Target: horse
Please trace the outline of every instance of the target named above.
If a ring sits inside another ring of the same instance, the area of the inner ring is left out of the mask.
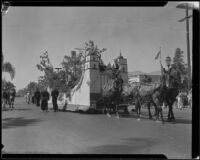
[[[9,95],[8,91],[3,91],[3,95],[2,100],[3,104],[3,108],[6,108],[6,104],[8,104],[9,100]]]
[[[126,97],[130,97],[133,103],[134,101],[135,105],[135,109],[137,114],[137,119],[140,120],[141,112],[141,106],[146,105],[147,105],[149,117],[149,119],[152,119],[152,115],[150,109],[152,104],[154,106],[155,110],[155,115],[157,115],[157,119],[159,119],[157,110],[158,111],[159,110],[157,106],[157,102],[155,98],[153,100],[153,95],[154,97],[156,93],[157,95],[157,91],[159,87],[155,84],[156,85],[152,85],[142,84],[140,82],[139,86],[138,84],[134,85],[130,85],[124,89],[123,94]],[[162,119],[162,115],[161,113],[161,117]],[[152,94],[153,93],[155,94]]]
[[[173,104],[176,100],[178,93],[180,81],[180,75],[178,71],[174,68],[173,69],[172,68],[168,74],[168,72],[164,72],[161,77],[159,86],[152,90],[152,91],[149,95],[149,99],[151,103],[155,106],[156,112],[156,119],[159,120],[159,114],[161,115],[161,119],[164,124],[162,109],[161,105],[164,103],[169,107],[168,116],[168,121],[174,121],[175,119],[175,117],[173,113]],[[140,105],[139,102],[138,105]],[[139,93],[138,95],[140,95]],[[140,103],[140,100],[139,101]]]
[[[164,101],[167,105],[169,107],[168,116],[168,121],[174,121],[175,119],[175,117],[173,113],[173,104],[176,100],[176,98],[179,92],[180,76],[179,72],[177,70],[173,69],[170,73],[164,73],[162,76],[162,81],[163,89],[162,91],[164,95]]]
[[[116,88],[117,88],[116,84],[118,83],[118,80],[113,80],[113,79],[111,80],[105,85],[104,86],[102,89],[102,94],[104,106],[105,108],[104,107],[104,112],[106,113],[108,117],[111,117],[111,113],[113,112],[115,113],[117,118],[119,118],[119,105],[122,99],[121,94],[122,93],[120,88],[119,86],[117,90]]]

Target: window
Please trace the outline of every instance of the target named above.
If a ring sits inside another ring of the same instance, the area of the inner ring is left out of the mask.
[[[93,61],[95,61],[95,57],[93,57]]]
[[[94,63],[93,67],[96,68],[96,65]]]

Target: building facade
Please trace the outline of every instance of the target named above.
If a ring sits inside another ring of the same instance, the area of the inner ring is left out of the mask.
[[[134,75],[136,76],[129,77],[129,83],[137,83],[146,82],[155,83],[159,83],[160,81],[161,75],[151,75],[147,74],[149,75],[144,74],[140,74],[138,75]]]

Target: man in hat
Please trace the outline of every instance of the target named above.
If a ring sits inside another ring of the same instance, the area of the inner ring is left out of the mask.
[[[165,60],[167,67],[167,69],[166,69],[161,66],[162,68],[162,72],[165,76],[166,74],[166,78],[173,77],[169,79],[168,80],[166,84],[167,87],[170,88],[179,88],[180,82],[181,82],[181,78],[180,73],[175,66],[176,65],[172,65],[171,62],[171,57],[167,56]]]
[[[167,56],[165,60],[167,67],[167,69],[166,69],[161,66],[162,68],[162,75],[164,76],[166,89],[165,90],[164,98],[167,103],[169,106],[168,120],[174,120],[175,118],[173,112],[173,104],[176,100],[176,96],[177,97],[180,84],[181,80],[180,73],[175,66],[171,64],[171,57]]]

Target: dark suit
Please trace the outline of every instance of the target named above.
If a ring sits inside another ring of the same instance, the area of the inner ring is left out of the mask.
[[[58,110],[57,99],[59,94],[58,90],[54,89],[56,90],[53,90],[51,94],[52,98],[53,106],[54,111],[57,111]]]
[[[42,98],[41,109],[44,110],[48,110],[48,106],[49,94],[47,91],[43,91],[41,94]]]
[[[36,105],[39,106],[40,106],[40,101],[41,95],[39,90],[38,89],[35,93]]]

